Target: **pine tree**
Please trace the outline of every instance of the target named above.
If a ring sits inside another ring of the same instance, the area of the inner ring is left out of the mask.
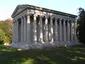
[[[83,8],[79,8],[79,13],[77,23],[78,27],[77,28],[77,32],[76,30],[77,34],[77,37],[79,42],[85,44],[85,10]]]

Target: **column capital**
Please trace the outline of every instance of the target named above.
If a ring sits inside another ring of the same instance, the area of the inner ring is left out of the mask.
[[[55,16],[50,16],[51,19],[55,18],[53,17]]]
[[[64,19],[60,18],[58,19],[61,21]]]
[[[31,16],[31,14],[27,14],[24,16]]]
[[[67,20],[63,20],[64,25],[65,23],[65,21]]]
[[[40,15],[40,19],[41,18],[44,16]]]
[[[69,23],[68,19],[67,22],[68,23]]]
[[[45,15],[45,18],[49,18],[49,16],[47,15]]]
[[[27,23],[30,23],[30,15],[27,15],[26,17]]]
[[[55,16],[55,20],[58,20],[57,16],[56,18]]]
[[[35,13],[34,14],[33,16],[36,17],[39,15]]]
[[[23,20],[23,16],[19,18],[21,19],[21,22]]]

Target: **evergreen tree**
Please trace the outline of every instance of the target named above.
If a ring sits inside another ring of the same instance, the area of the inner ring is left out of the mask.
[[[85,10],[83,8],[79,8],[79,13],[77,23],[77,32],[76,30],[77,34],[78,41],[84,44],[85,44]]]

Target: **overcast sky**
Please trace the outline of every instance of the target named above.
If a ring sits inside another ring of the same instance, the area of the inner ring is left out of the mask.
[[[77,15],[78,10],[76,10],[80,7],[84,8],[85,10],[85,0],[1,0],[0,3],[0,20],[4,20],[8,18],[11,18],[11,14],[12,14],[17,5],[22,4],[28,4],[42,7],[55,10],[64,12]]]

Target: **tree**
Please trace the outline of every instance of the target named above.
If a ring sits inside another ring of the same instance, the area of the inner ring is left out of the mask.
[[[8,19],[4,21],[0,21],[0,42],[5,43],[11,43],[12,41],[12,20]],[[1,38],[2,38],[2,39],[1,40]]]
[[[85,10],[83,8],[79,8],[79,13],[77,23],[77,32],[76,30],[77,34],[78,41],[84,44],[85,44]]]
[[[0,43],[1,45],[4,41],[5,36],[5,32],[3,32],[0,28]]]

